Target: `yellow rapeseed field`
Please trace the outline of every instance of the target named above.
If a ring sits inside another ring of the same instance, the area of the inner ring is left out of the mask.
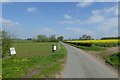
[[[120,43],[120,40],[116,39],[112,39],[114,40],[75,40],[67,41],[65,42],[76,43]]]

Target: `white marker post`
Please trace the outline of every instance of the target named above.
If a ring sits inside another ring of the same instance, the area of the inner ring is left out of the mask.
[[[57,49],[58,48],[54,45],[52,45],[52,49],[53,55]]]
[[[56,49],[57,49],[55,45],[54,46],[54,51],[56,51]]]
[[[15,48],[10,48],[10,51],[11,55],[15,55],[16,53]]]

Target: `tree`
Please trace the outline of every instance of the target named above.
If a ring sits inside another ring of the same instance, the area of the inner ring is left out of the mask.
[[[37,37],[37,41],[40,42],[44,42],[48,41],[48,37],[47,39],[46,35],[38,35]]]
[[[59,41],[63,41],[64,37],[62,36],[60,36],[57,38]]]
[[[10,54],[10,50],[8,49],[10,49],[11,41],[11,37],[9,33],[7,31],[3,30],[2,32],[1,30],[2,35],[1,39],[2,37],[2,57],[4,57]]]
[[[101,40],[113,39],[120,39],[120,36],[116,37],[102,37]]]
[[[25,40],[32,40],[32,38],[28,38]]]
[[[49,39],[51,42],[55,42],[59,40],[56,39],[56,37],[53,33],[52,35],[50,35]]]
[[[91,36],[84,34],[86,35],[81,35],[83,36],[78,39],[85,40],[91,40],[93,38]]]

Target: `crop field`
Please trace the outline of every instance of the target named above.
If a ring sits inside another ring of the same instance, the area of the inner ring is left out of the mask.
[[[67,41],[65,42],[76,43],[116,43],[120,42],[118,39],[115,39],[111,40],[79,40]]]
[[[18,56],[36,56],[34,55],[41,56],[47,56],[52,54],[52,46],[53,44],[57,45],[57,42],[43,42],[39,43],[35,42],[31,42],[27,41],[29,42],[24,41],[20,42],[19,40],[18,42],[14,42],[11,47],[15,47],[17,55]]]
[[[111,40],[77,40],[65,41],[67,43],[76,44],[77,45],[86,46],[90,47],[90,46],[94,45],[102,47],[109,47],[118,46],[120,43],[120,41],[118,39],[115,39]]]

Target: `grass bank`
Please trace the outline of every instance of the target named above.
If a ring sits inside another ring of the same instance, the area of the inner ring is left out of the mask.
[[[114,53],[110,55],[108,55],[104,57],[106,61],[115,67],[116,67],[120,66],[119,58],[120,56],[120,52],[115,52],[117,53]]]
[[[77,45],[73,44],[68,44],[73,46],[79,48],[83,50],[94,51],[101,51],[106,49],[104,47],[100,47],[95,45],[89,46],[91,47]]]
[[[57,75],[63,67],[61,66],[64,64],[67,51],[66,51],[65,47],[61,44],[60,45],[60,49],[57,50],[54,55],[40,56],[36,55],[25,57],[27,56],[12,56],[4,58],[3,59],[2,63],[3,69],[2,67],[3,72],[2,74],[3,78],[50,78],[54,77],[52,78],[56,77],[56,73]]]

